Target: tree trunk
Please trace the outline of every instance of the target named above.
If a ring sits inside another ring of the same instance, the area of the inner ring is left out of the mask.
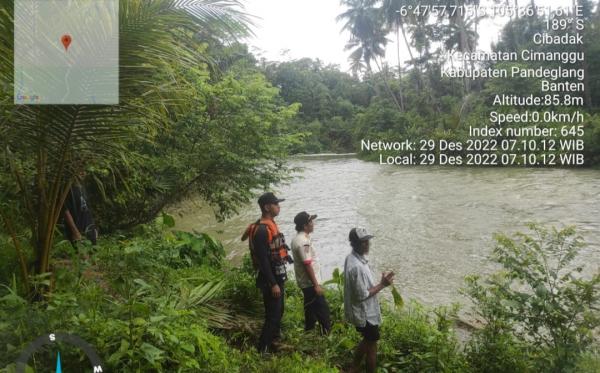
[[[20,243],[17,237],[17,234],[10,220],[0,211],[0,216],[2,219],[13,242],[17,255],[21,269],[21,274],[23,278],[24,283],[28,293],[30,289],[29,280],[29,276],[27,264],[25,258],[21,249]]]
[[[399,37],[400,39],[399,30],[399,25],[397,25],[396,32],[396,40],[398,68],[398,75],[400,103],[401,109],[403,111],[405,110],[402,87],[402,71],[400,55],[400,42]]]
[[[37,223],[37,239],[36,252],[37,274],[41,274],[49,272],[50,266],[50,254],[54,238],[55,228],[59,220],[63,205],[70,190],[73,182],[68,182],[61,177],[57,177],[54,184],[50,188],[51,199],[44,205],[40,205],[39,219]]]
[[[403,23],[400,23],[400,28],[402,32],[403,38],[408,51],[409,55],[412,60],[414,60],[413,54],[411,49],[410,47],[410,43],[409,43],[405,32]]]
[[[399,110],[399,111],[403,111],[396,97],[391,89],[391,88],[387,79],[387,75],[386,71],[383,71],[382,68],[376,58],[374,60],[379,70],[382,74],[384,82],[385,87],[389,94],[392,98],[396,106]]]
[[[465,28],[466,28],[465,18],[464,14],[459,14],[457,17],[458,21],[459,37],[459,49],[462,53],[469,52],[469,47]],[[468,95],[470,91],[470,82],[466,75],[463,79],[464,91],[465,89],[465,95]],[[463,69],[466,73],[467,67],[467,62],[463,57]],[[459,6],[458,2],[456,0],[454,5]]]
[[[417,66],[414,62],[415,61],[414,56],[410,47],[410,44],[407,38],[403,23],[400,23],[400,27],[403,37],[406,46],[410,57],[413,62],[413,63],[417,72],[418,81],[417,84],[417,91],[420,91],[422,85],[421,83],[421,79],[422,73],[420,69],[420,66]]]

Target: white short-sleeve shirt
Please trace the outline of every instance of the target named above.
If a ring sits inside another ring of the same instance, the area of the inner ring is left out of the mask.
[[[372,273],[368,265],[368,261],[362,256],[353,251],[346,258],[344,268],[345,283],[344,284],[344,307],[346,320],[358,327],[364,327],[368,321],[372,325],[381,325],[381,315],[380,306],[376,294],[369,297],[369,289],[373,288],[376,284],[373,280]]]
[[[292,241],[292,253],[294,261],[294,271],[297,282],[300,288],[306,288],[314,286],[306,270],[305,266],[309,264],[311,265],[318,283],[321,284],[320,267],[319,262],[313,247],[309,235],[302,231],[297,234]]]

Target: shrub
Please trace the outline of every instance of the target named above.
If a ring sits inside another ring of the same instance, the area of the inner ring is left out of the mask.
[[[440,307],[428,313],[422,306],[415,302],[411,302],[405,309],[386,312],[382,326],[381,361],[383,366],[392,371],[427,372],[459,372],[468,371],[468,366],[464,357],[461,353],[456,335],[451,327],[456,316],[457,307],[450,308]]]
[[[481,330],[474,332],[465,349],[466,358],[472,368],[477,372],[494,373],[517,372],[525,373],[530,372],[535,372],[533,356],[529,354],[530,346],[526,343],[517,339],[507,330],[499,325],[488,325]]]
[[[467,279],[467,288],[465,292],[474,302],[478,312],[488,323],[487,329],[471,346],[471,359],[475,364],[483,358],[478,351],[483,351],[483,356],[498,348],[504,354],[512,354],[519,345],[528,344],[535,352],[536,370],[562,372],[574,369],[577,359],[594,341],[594,333],[600,325],[600,316],[598,312],[600,273],[596,272],[589,280],[582,277],[583,268],[572,263],[583,243],[572,227],[560,230],[543,228],[530,223],[531,235],[518,233],[513,239],[501,234],[496,236],[497,244],[492,258],[503,266],[503,270],[482,282],[479,276],[472,276]],[[519,339],[519,344],[514,344],[505,333],[511,333]],[[487,341],[487,347],[474,349],[481,341]],[[485,366],[479,366],[485,372]]]

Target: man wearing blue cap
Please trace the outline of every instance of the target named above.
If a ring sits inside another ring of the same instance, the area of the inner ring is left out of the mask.
[[[363,358],[366,360],[367,372],[375,372],[376,364],[377,342],[380,338],[379,327],[382,321],[380,307],[377,298],[377,294],[393,282],[394,272],[383,273],[379,284],[374,283],[372,274],[365,256],[370,250],[370,239],[375,237],[362,228],[353,228],[349,234],[349,240],[353,250],[346,258],[344,268],[345,281],[344,286],[344,307],[346,320],[354,325],[364,338],[356,348],[353,364],[352,372],[358,371]]]

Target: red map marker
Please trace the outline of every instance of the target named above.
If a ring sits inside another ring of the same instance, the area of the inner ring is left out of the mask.
[[[65,51],[67,51],[72,41],[72,39],[70,35],[66,34],[61,37],[61,41],[65,49]]]

